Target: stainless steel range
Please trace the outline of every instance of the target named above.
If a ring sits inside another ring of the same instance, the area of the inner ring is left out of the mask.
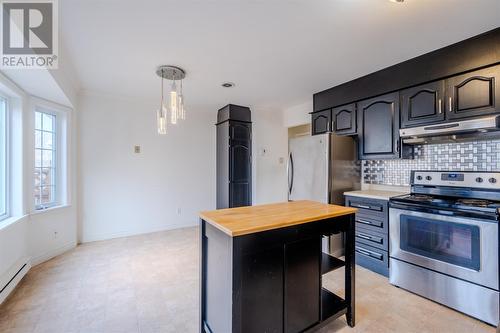
[[[403,196],[391,198],[389,214],[390,242],[390,283],[421,295],[491,324],[497,326],[499,321],[499,245],[498,216],[500,205],[500,173],[488,172],[449,172],[411,171],[411,194]]]

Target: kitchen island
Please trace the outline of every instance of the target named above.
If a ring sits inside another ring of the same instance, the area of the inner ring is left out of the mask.
[[[352,327],[355,321],[354,308],[354,216],[357,209],[309,201],[297,201],[283,203],[216,210],[200,213],[200,332],[213,333],[267,332],[301,332],[314,330],[345,314],[348,324]],[[345,266],[345,299],[340,297],[322,287],[322,275],[333,270]],[[322,237],[345,231],[345,260],[338,259],[322,252]]]

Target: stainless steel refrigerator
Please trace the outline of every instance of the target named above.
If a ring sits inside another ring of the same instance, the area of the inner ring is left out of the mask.
[[[333,204],[344,205],[344,191],[360,189],[360,165],[357,159],[356,144],[353,138],[338,136],[331,134],[325,134],[316,136],[304,135],[289,138],[288,185],[289,201],[304,200],[311,200]],[[323,241],[323,251],[342,256],[342,235],[335,235]]]

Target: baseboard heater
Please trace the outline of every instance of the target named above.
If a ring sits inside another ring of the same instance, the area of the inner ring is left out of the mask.
[[[23,270],[27,265],[27,263],[26,263],[22,265],[22,266],[7,283],[7,284],[4,285],[0,291],[0,300],[3,293],[9,286],[12,282]]]

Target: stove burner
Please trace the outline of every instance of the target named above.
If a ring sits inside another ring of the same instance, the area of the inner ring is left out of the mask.
[[[469,206],[486,207],[488,207],[491,203],[490,201],[478,199],[459,199],[458,198],[457,203]]]
[[[432,201],[434,198],[432,196],[426,195],[416,194],[414,194],[410,196],[411,199],[417,201]]]

